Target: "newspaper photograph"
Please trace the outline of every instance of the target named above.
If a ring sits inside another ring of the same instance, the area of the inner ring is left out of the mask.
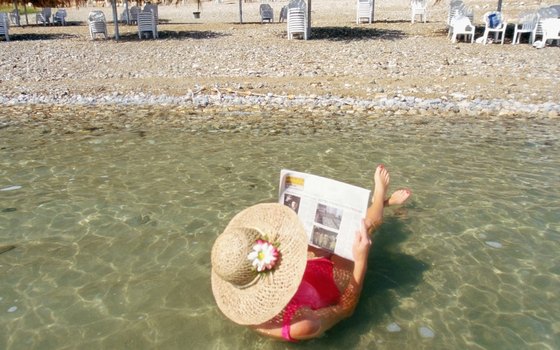
[[[360,226],[361,220],[365,217],[368,206],[368,202],[370,195],[370,190],[327,178],[306,173],[283,169],[280,174],[279,197],[279,202],[293,209],[298,215],[303,224],[308,236],[308,244],[326,250],[345,258],[353,261],[352,248],[356,232]]]

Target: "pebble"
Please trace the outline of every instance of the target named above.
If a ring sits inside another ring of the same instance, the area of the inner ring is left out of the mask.
[[[16,185],[12,186],[10,186],[2,188],[0,188],[0,191],[10,191],[17,190],[22,188],[22,186]]]
[[[392,332],[400,332],[401,330],[401,328],[397,323],[393,322],[386,326],[387,331]]]
[[[13,312],[17,311],[18,307],[17,306],[13,306],[9,308],[8,308],[7,312],[9,313],[13,313]]]
[[[435,335],[434,331],[428,327],[424,326],[420,326],[422,327],[419,327],[418,331],[421,337],[426,338],[433,338]]]
[[[500,243],[495,241],[485,241],[485,244],[493,248],[499,249],[503,247],[504,246]]]

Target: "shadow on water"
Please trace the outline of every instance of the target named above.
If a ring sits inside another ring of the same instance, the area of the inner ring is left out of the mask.
[[[351,341],[359,342],[362,335],[366,334],[374,327],[378,325],[391,315],[393,309],[399,305],[399,300],[412,294],[418,284],[422,281],[424,272],[428,270],[428,264],[412,256],[403,253],[399,251],[398,245],[406,240],[412,233],[405,225],[402,218],[395,216],[386,219],[382,227],[376,234],[374,244],[371,249],[368,264],[368,269],[359,303],[354,314],[349,319],[345,320],[328,332],[329,336],[315,341],[327,345],[335,339],[339,339],[350,348],[354,348],[355,344],[350,344]]]
[[[390,40],[400,40],[405,36],[404,32],[398,30],[394,30],[374,28],[364,28],[343,26],[345,27],[314,27],[311,31],[311,38],[314,40],[329,40],[334,41],[357,40],[377,39]]]

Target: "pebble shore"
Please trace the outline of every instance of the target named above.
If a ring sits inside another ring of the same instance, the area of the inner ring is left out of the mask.
[[[445,23],[446,7],[444,3],[432,5],[428,23],[410,23],[407,1],[378,5],[374,24],[354,24],[355,3],[349,0],[313,2],[313,28],[311,41],[287,40],[285,23],[260,24],[258,14],[258,3],[244,3],[245,25],[238,24],[237,2],[204,3],[202,19],[193,20],[190,6],[160,6],[159,40],[139,40],[134,26],[120,25],[121,40],[90,39],[84,20],[93,8],[68,9],[70,26],[11,28],[11,42],[1,42],[0,71],[0,128],[39,125],[52,131],[117,128],[132,124],[163,123],[169,125],[208,122],[208,115],[222,116],[216,128],[232,129],[230,124],[251,122],[252,115],[267,114],[277,125],[291,113],[329,120],[336,114],[352,120],[392,116],[412,118],[558,118],[560,114],[560,46],[551,46],[538,50],[526,43],[511,45],[512,32],[507,34],[505,44],[480,45],[460,42],[453,45],[447,37]],[[507,3],[503,12],[513,21],[520,11],[537,8],[539,4]],[[489,9],[488,2],[474,2],[477,36],[482,35],[481,15]],[[271,2],[276,12],[287,2]],[[100,8],[111,18],[110,8]],[[91,119],[97,120],[98,126],[91,126]],[[108,34],[113,35],[112,23]]]

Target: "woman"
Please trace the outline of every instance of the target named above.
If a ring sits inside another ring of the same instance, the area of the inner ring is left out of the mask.
[[[261,334],[275,338],[293,341],[315,338],[343,319],[352,315],[360,296],[367,267],[367,260],[371,244],[371,233],[379,227],[383,220],[383,208],[387,205],[402,204],[411,194],[409,190],[399,190],[386,200],[385,199],[390,180],[389,172],[380,164],[374,174],[374,190],[372,201],[353,244],[353,262],[311,247],[307,247],[307,237],[297,215],[287,207],[280,204],[259,204],[244,210],[235,216],[215,242],[212,251],[212,289],[219,308],[229,318],[236,323],[249,326]]]

